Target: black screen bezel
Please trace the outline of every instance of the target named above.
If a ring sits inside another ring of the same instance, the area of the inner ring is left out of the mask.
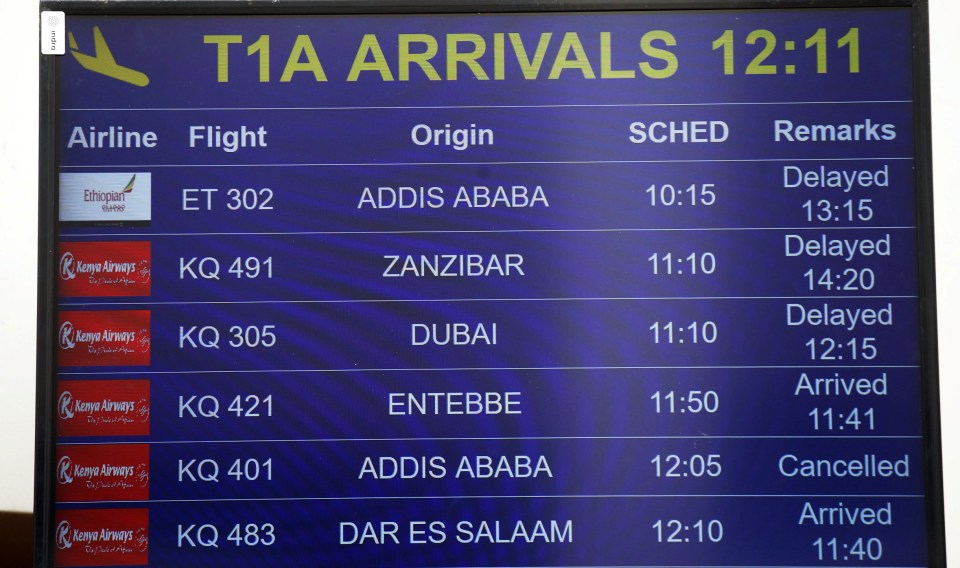
[[[946,567],[937,335],[930,91],[928,0],[479,0],[447,2],[440,0],[165,0],[46,0],[39,2],[40,11],[55,10],[71,15],[189,16],[194,15],[335,15],[563,12],[733,10],[783,10],[845,8],[910,8],[912,17],[915,163],[917,222],[917,249],[920,317],[921,398],[923,422],[925,484],[929,566]],[[57,314],[56,250],[58,225],[58,82],[60,61],[57,56],[40,55],[39,188],[36,429],[35,433],[34,566],[43,567],[53,566],[53,521],[55,513],[55,459],[56,447],[55,404],[57,364],[54,337]]]

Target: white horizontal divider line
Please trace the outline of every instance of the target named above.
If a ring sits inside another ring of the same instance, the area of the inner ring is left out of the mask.
[[[208,370],[181,370],[161,371],[139,370],[126,368],[122,371],[113,370],[99,371],[66,371],[61,369],[57,374],[62,376],[73,375],[134,375],[226,374],[249,373],[345,373],[414,372],[464,372],[521,371],[638,370],[698,369],[702,370],[717,369],[727,370],[772,369],[903,369],[920,368],[919,364],[898,365],[894,364],[862,365],[811,365],[781,365],[755,366],[743,365],[657,366],[605,366],[583,367],[459,367],[439,368],[351,368],[329,369],[256,369],[242,370],[230,369]]]
[[[852,440],[903,440],[922,439],[923,435],[862,435],[810,436],[788,435],[783,436],[765,435],[752,436],[748,435],[666,435],[664,436],[515,436],[493,437],[426,437],[404,438],[330,438],[308,439],[235,439],[213,440],[153,440],[141,443],[149,445],[233,444],[342,443],[393,442],[437,442],[484,441],[574,441],[579,440],[602,441],[655,440],[694,440],[698,441],[713,440],[829,440],[833,439]],[[57,446],[86,446],[115,445],[117,441],[111,440],[93,442],[79,442],[59,441]]]
[[[504,234],[527,233],[622,233],[645,232],[727,232],[750,231],[818,231],[915,230],[917,225],[893,226],[824,226],[792,227],[714,227],[692,228],[628,228],[574,229],[514,229],[470,230],[397,230],[375,231],[295,231],[273,232],[212,232],[122,233],[61,233],[60,238],[116,236],[159,237],[203,236],[271,236],[338,235],[387,235],[410,234]]]
[[[527,161],[485,161],[463,162],[360,162],[328,163],[231,163],[217,164],[130,164],[60,165],[60,169],[143,168],[186,168],[201,167],[205,168],[228,167],[367,167],[388,166],[467,166],[490,165],[548,165],[631,164],[699,163],[784,162],[863,161],[898,160],[914,160],[913,155],[903,157],[851,157],[847,158],[835,157],[809,158],[759,158],[715,159],[659,159],[637,160]]]
[[[61,501],[57,504],[93,505],[98,504],[166,503],[227,502],[316,501],[341,501],[385,500],[480,499],[660,499],[683,498],[734,498],[781,499],[785,498],[822,499],[852,498],[857,499],[922,499],[926,496],[913,494],[899,495],[870,495],[848,494],[825,495],[815,494],[720,494],[716,495],[702,494],[644,494],[548,495],[479,495],[405,496],[353,496],[331,497],[271,497],[249,498],[212,498],[190,499],[154,499],[138,501],[87,501],[81,502]]]
[[[295,300],[229,300],[205,301],[201,300],[183,301],[98,301],[95,306],[132,306],[191,305],[246,305],[293,304],[364,304],[387,303],[447,303],[470,302],[575,302],[606,301],[689,301],[722,300],[857,300],[894,299],[917,299],[918,295],[889,295],[859,296],[850,295],[846,296],[788,296],[730,297],[626,297],[594,298],[467,298],[445,299],[364,299],[342,300],[313,300],[309,299]],[[57,306],[64,307],[89,306],[93,304],[86,300],[60,301]]]
[[[662,107],[717,106],[765,106],[859,104],[910,104],[915,101],[909,99],[896,99],[892,100],[806,101],[708,102],[680,103],[610,103],[501,105],[435,105],[409,106],[349,106],[327,107],[165,107],[143,108],[130,107],[122,108],[64,108],[60,111],[104,112],[135,111],[281,111],[330,110],[414,110],[457,109],[499,109],[568,108],[629,108]]]

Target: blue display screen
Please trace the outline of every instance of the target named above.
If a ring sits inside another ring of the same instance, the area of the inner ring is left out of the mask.
[[[56,131],[58,190],[55,417],[54,566],[256,567],[267,566],[531,567],[536,566],[927,566],[930,527],[923,408],[917,152],[911,10],[905,8],[724,11],[312,16],[67,16],[68,47],[58,65]]]

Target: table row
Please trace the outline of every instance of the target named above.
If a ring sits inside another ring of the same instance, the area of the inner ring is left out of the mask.
[[[147,372],[294,370],[488,369],[743,366],[913,366],[919,364],[918,305],[916,298],[836,300],[731,299],[647,300],[374,302],[352,303],[228,303],[151,305],[150,309],[60,310],[57,328],[57,355],[62,377],[74,373],[116,372],[111,367]]]
[[[922,438],[714,438],[700,436],[687,438],[613,439],[609,438],[452,440],[448,439],[309,441],[257,441],[132,444],[60,444],[57,449],[58,502],[95,501],[354,498],[367,497],[547,496],[662,495],[916,495],[924,491]]]
[[[140,221],[137,227],[70,225],[68,233],[131,233],[234,232],[275,233],[295,231],[409,231],[570,230],[654,228],[826,226],[901,226],[915,224],[915,165],[913,159],[865,159],[650,162],[638,163],[529,163],[400,165],[390,166],[340,166],[165,168],[152,167],[64,168],[60,176],[61,220]]]
[[[56,565],[144,565],[193,567],[291,565],[368,566],[636,566],[883,566],[918,567],[926,565],[925,503],[922,498],[799,497],[795,498],[484,498],[226,502],[222,503],[155,503],[146,508],[60,508],[56,514]]]
[[[166,374],[138,378],[138,373],[120,373],[95,378],[69,376],[57,384],[57,431],[62,440],[87,441],[169,442],[198,440],[357,439],[482,438],[671,437],[921,436],[920,368],[633,369],[561,370],[476,370],[360,372],[239,372]]]
[[[59,247],[59,295],[76,304],[83,298],[125,302],[132,296],[159,302],[214,301],[267,301],[603,298],[897,296],[918,294],[916,271],[903,269],[915,263],[916,232],[914,228],[843,230],[730,230],[561,232],[356,235],[293,235],[161,236],[132,240],[62,241]]]

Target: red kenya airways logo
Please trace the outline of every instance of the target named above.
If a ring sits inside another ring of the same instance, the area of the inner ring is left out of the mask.
[[[143,500],[149,499],[149,446],[142,444],[133,445],[58,445],[56,475],[58,483],[56,498],[58,502]]]
[[[60,244],[59,282],[59,296],[64,297],[123,296],[146,296],[150,294],[151,272],[151,246],[149,242],[129,241],[131,242],[77,242]]]
[[[55,538],[54,565],[59,567],[92,566],[143,565],[148,564],[148,509],[94,509],[92,510],[70,510],[60,511],[57,516]]]
[[[58,330],[59,358],[59,366],[109,366],[126,365],[141,366],[150,364],[150,311],[144,310],[134,311],[64,311],[59,314],[60,321]]]
[[[122,435],[143,436],[150,434],[150,382],[146,380],[121,380],[117,381],[60,381],[58,388],[57,411],[57,427],[59,436],[118,436]]]

